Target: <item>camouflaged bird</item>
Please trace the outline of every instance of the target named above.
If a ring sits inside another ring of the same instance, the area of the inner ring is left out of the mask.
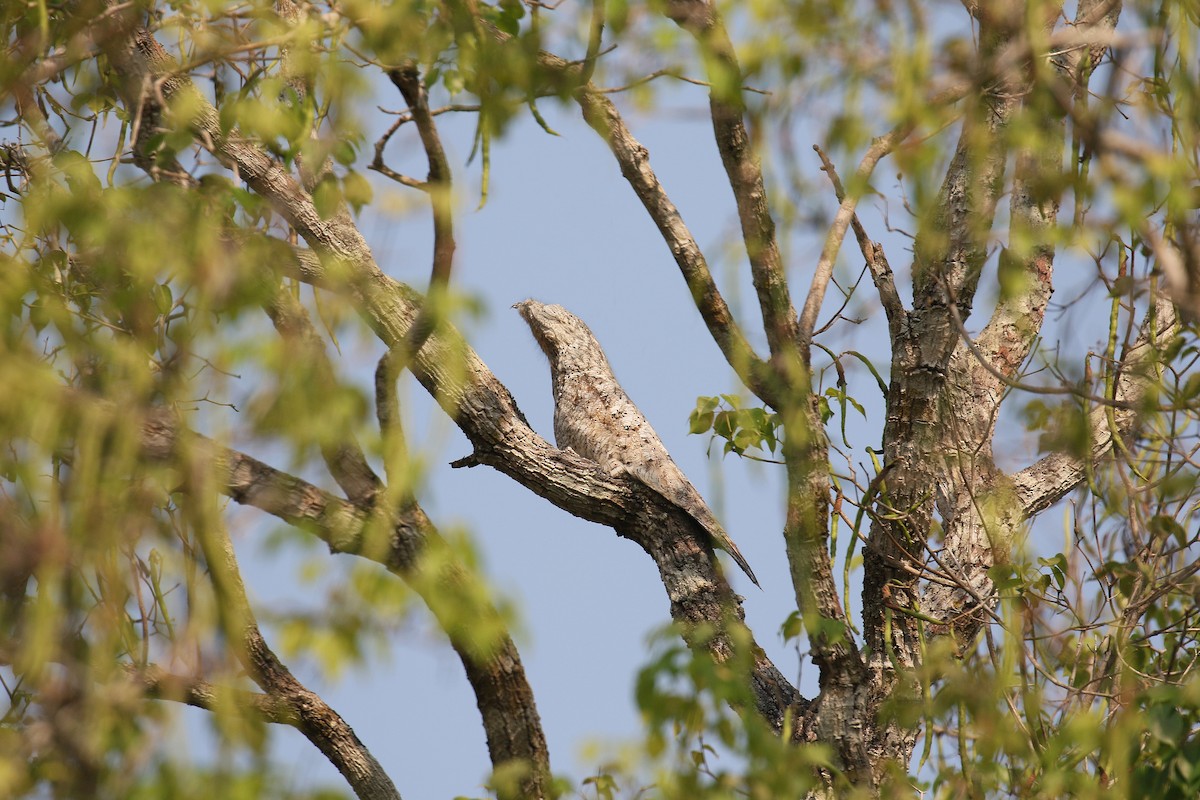
[[[625,471],[689,514],[711,536],[716,546],[728,552],[755,585],[759,585],[753,571],[699,494],[672,459],[654,430],[617,382],[598,342],[586,324],[562,307],[528,300],[513,305],[530,326],[534,336],[551,363],[554,400],[554,431],[558,448],[569,449],[600,464],[614,477]]]

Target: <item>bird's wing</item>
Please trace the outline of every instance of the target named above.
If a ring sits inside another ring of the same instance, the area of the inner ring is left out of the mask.
[[[610,374],[598,380],[593,375],[583,379],[563,381],[556,402],[554,422],[556,441],[559,447],[570,447],[577,453],[597,462],[611,472],[625,471],[687,513],[708,532],[716,546],[726,551],[757,586],[758,581],[745,559],[719,523],[698,492],[675,463],[648,421]]]
[[[643,418],[643,427],[637,433],[642,442],[645,457],[627,465],[627,470],[630,474],[691,516],[708,532],[716,545],[728,553],[756,586],[761,587],[751,567],[698,492],[673,460],[647,422]]]

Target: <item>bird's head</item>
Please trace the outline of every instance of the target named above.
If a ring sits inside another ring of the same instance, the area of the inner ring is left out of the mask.
[[[512,305],[529,325],[536,340],[553,365],[596,357],[603,359],[603,355],[591,331],[580,319],[560,305],[541,303],[531,298]]]

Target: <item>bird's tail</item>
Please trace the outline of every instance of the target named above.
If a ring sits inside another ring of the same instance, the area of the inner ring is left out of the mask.
[[[680,474],[683,486],[676,487],[675,492],[666,492],[652,476],[625,468],[626,472],[687,513],[708,533],[716,546],[729,554],[757,588],[762,588],[749,564],[691,484]],[[674,467],[668,456],[667,461]]]
[[[754,584],[758,588],[762,588],[749,564],[732,541],[725,535],[723,544],[725,549],[738,565]]]

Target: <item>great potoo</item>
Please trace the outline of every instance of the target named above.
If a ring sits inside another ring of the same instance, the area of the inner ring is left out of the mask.
[[[655,431],[616,381],[608,361],[593,333],[581,320],[560,306],[528,300],[513,305],[528,324],[550,363],[555,404],[554,431],[557,445],[597,462],[614,476],[627,472],[689,514],[711,537],[715,545],[729,553],[756,586],[759,582],[743,556],[688,479],[671,458]]]

